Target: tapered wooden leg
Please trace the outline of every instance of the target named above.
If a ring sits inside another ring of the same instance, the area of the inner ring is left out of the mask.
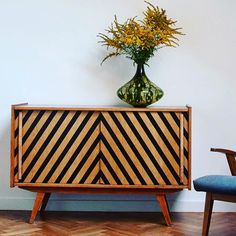
[[[45,194],[44,192],[37,192],[36,198],[34,203],[34,207],[33,207],[31,215],[29,222],[30,224],[34,223],[35,218],[41,205],[44,198]]]
[[[163,215],[167,226],[170,226],[171,225],[171,221],[169,209],[168,204],[166,197],[166,195],[164,194],[158,194],[157,197],[157,201],[159,202],[161,210],[162,210],[162,213]]]
[[[46,208],[48,201],[50,197],[51,193],[45,193],[42,203],[40,211],[42,214]]]
[[[212,198],[212,194],[210,193],[206,193],[205,204],[204,214],[203,225],[202,232],[202,236],[207,236],[209,232],[210,223],[211,219],[212,212],[214,200]]]

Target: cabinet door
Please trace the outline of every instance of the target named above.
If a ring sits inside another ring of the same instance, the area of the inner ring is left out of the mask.
[[[15,135],[14,144],[15,148],[14,155],[14,183],[56,183],[60,184],[97,183],[99,180],[99,159],[98,155],[99,151],[99,114],[96,112],[88,111],[46,110],[24,110],[15,112]]]
[[[133,111],[131,112],[103,112],[101,119],[101,169],[102,175],[101,180],[104,184],[125,185],[171,185],[176,186],[188,184],[189,174],[188,168],[189,164],[188,162],[189,156],[188,150],[189,145],[188,136],[188,112],[145,112]]]

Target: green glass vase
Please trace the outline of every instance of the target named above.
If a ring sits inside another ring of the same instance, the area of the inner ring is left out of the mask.
[[[164,94],[162,90],[152,82],[149,80],[145,73],[144,66],[143,64],[137,64],[137,69],[136,73],[132,79],[120,88],[118,89],[117,94],[120,99],[129,104],[135,107],[145,107],[158,101],[163,95]]]

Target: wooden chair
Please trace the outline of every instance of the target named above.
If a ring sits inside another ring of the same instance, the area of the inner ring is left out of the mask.
[[[207,236],[209,232],[210,223],[212,211],[214,200],[217,200],[231,202],[236,202],[236,161],[235,156],[236,158],[236,152],[229,150],[216,148],[212,148],[211,151],[216,152],[225,153],[230,169],[232,176],[220,175],[210,175],[201,177],[193,181],[194,187],[196,191],[201,191],[206,192],[205,204],[203,224],[202,232],[202,236]]]

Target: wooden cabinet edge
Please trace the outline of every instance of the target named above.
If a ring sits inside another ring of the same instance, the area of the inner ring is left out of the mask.
[[[50,106],[40,105],[31,105],[26,103],[24,104],[14,105],[15,110],[59,110],[57,111],[64,110],[68,110],[75,111],[79,110],[84,111],[151,111],[174,112],[187,112],[189,109],[190,108],[186,106],[182,106],[176,107],[178,106],[168,107],[152,107],[144,108],[126,107],[122,107],[116,106],[108,107],[110,106],[105,107],[87,106],[88,107],[78,106],[58,106],[54,105]]]
[[[17,186],[21,188],[28,187],[38,188],[42,187],[59,188],[57,187],[66,188],[81,188],[79,189],[88,188],[104,188],[125,189],[129,188],[136,189],[184,189],[188,188],[188,185],[116,185],[92,184],[63,184],[47,183],[49,184],[43,183],[15,183],[15,186]]]
[[[27,103],[18,103],[20,104],[15,104],[11,105],[11,128],[10,147],[10,187],[14,187],[15,186],[15,182],[14,177],[15,179],[14,172],[14,156],[15,136],[14,138],[15,132],[15,110],[17,110],[16,108],[20,106],[26,106],[29,104]]]
[[[188,153],[189,157],[188,155],[188,168],[189,174],[188,185],[188,189],[191,190],[192,180],[191,182],[192,176],[192,171],[191,173],[192,167],[192,107],[188,106],[189,119],[188,124],[189,139],[188,140],[188,151],[189,149]]]
[[[14,183],[14,144],[15,140],[14,136],[15,132],[14,133],[15,127],[15,114],[14,109],[15,111],[15,105],[12,105],[11,108],[11,130],[10,151],[10,187],[14,187],[15,186]]]

